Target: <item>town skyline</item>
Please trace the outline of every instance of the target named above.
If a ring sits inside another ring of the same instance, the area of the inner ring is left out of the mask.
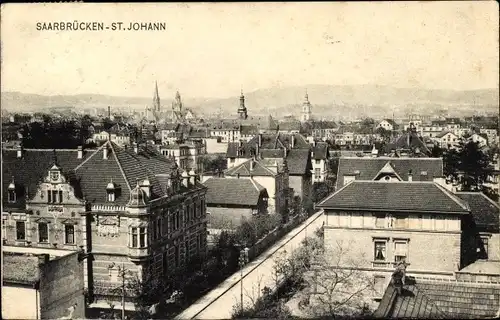
[[[80,10],[72,15],[72,20],[104,22],[138,20],[145,16],[150,21],[166,21],[167,30],[150,32],[60,31],[36,31],[36,20],[20,6],[3,6],[4,16],[2,23],[2,92],[11,91],[44,95],[100,94],[115,96],[152,97],[155,79],[162,95],[179,90],[186,97],[221,98],[261,89],[299,86],[305,83],[332,85],[377,85],[404,88],[438,89],[459,91],[498,88],[498,65],[498,15],[493,3],[448,2],[444,3],[308,4],[205,4],[185,5],[181,4],[101,6],[98,13],[87,4],[78,4]],[[46,21],[67,21],[64,4],[48,7],[42,4],[37,7]],[[28,80],[15,74],[30,74]]]

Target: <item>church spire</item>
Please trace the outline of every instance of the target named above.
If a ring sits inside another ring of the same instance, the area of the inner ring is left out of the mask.
[[[153,100],[153,110],[156,111],[160,111],[160,100],[158,88],[157,81],[155,81],[155,90]]]

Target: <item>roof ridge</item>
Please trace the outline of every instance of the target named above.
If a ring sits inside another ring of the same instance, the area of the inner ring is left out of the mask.
[[[74,171],[76,171],[92,158],[101,150],[106,146],[108,142],[106,142],[91,154],[88,158],[83,161],[76,167],[75,167]]]
[[[110,142],[111,149],[114,151],[112,153],[115,158],[121,173],[122,173],[124,179],[127,186],[130,192],[132,189],[130,185],[126,175],[120,162],[116,154],[116,151],[114,147],[113,147]]]
[[[470,212],[471,210],[467,202],[464,201],[458,198],[457,196],[447,189],[439,184],[440,183],[433,182],[433,184],[437,187],[451,199],[457,203],[460,206],[466,210]]]
[[[258,191],[260,191],[256,184],[256,182],[252,179],[248,179],[246,180],[250,180],[252,184],[256,189]]]
[[[268,168],[263,164],[260,163],[260,161],[256,161],[256,163],[257,163],[263,168],[273,175],[273,176],[277,174],[277,173],[274,172]]]
[[[328,196],[319,203],[318,202],[318,206],[320,206],[328,200],[338,193],[342,191],[347,187],[349,186],[354,182],[356,182],[356,180],[354,180],[349,182],[343,186],[338,190],[334,192]]]

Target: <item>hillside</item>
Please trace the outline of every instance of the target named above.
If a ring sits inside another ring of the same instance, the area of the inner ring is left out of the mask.
[[[259,115],[270,114],[281,116],[287,114],[299,115],[306,88],[313,107],[313,113],[319,116],[330,117],[357,117],[365,115],[376,117],[389,116],[393,114],[401,116],[413,111],[417,113],[426,114],[439,112],[454,115],[463,115],[477,112],[498,113],[498,106],[499,94],[498,89],[491,89],[464,91],[413,89],[371,85],[349,86],[315,85],[261,89],[245,93],[246,103],[249,114]],[[143,110],[145,106],[151,104],[151,98],[139,97],[121,97],[93,94],[46,96],[13,92],[3,92],[1,96],[1,107],[10,111],[34,111],[44,109],[48,107],[100,108],[110,106],[117,109],[127,109]],[[198,113],[207,114],[221,113],[227,115],[235,113],[239,103],[239,95],[221,99],[199,98],[190,99],[184,97],[184,105]],[[167,94],[160,92],[163,106],[168,107],[172,101],[166,98]]]

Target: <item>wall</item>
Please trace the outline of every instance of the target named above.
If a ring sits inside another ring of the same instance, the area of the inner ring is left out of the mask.
[[[224,153],[224,155],[227,151],[228,145],[227,141],[226,143],[222,142],[218,143],[216,138],[206,138],[208,139],[203,139],[206,144],[206,152],[209,154],[220,153]]]
[[[394,254],[394,239],[408,239],[408,271],[452,272],[457,270],[460,259],[460,242],[461,238],[459,218],[446,217],[449,219],[442,219],[425,216],[419,220],[417,215],[409,215],[407,229],[384,228],[375,229],[375,218],[370,212],[363,215],[348,214],[340,215],[329,213],[325,218],[325,245],[328,257],[334,254],[335,246],[339,241],[350,250],[364,254],[359,264],[366,268],[378,267],[383,268],[393,268]],[[375,251],[374,246],[374,239],[386,239],[386,264],[373,264]],[[444,230],[435,230],[442,226]]]
[[[493,233],[489,239],[489,253],[488,260],[491,260],[500,261],[500,236],[499,232],[494,234]]]
[[[297,195],[303,198],[303,181],[302,176],[294,176],[290,175],[289,178],[289,187],[294,189],[294,195]]]
[[[234,208],[218,207],[207,205],[207,211],[211,213],[208,216],[209,224],[209,228],[214,229],[234,229],[240,225],[244,219],[251,219],[252,215],[252,208]]]
[[[276,178],[274,177],[260,176],[254,176],[253,179],[267,190],[269,198],[269,203],[268,201],[269,208],[269,212],[270,214],[275,213],[276,205]]]
[[[20,286],[7,284],[2,286],[2,319],[37,319],[37,302],[36,290],[31,287],[33,286]],[[38,317],[40,317],[39,312]]]
[[[68,308],[72,306],[76,303],[76,308],[73,314],[73,318],[83,318],[85,314],[84,281],[83,268],[83,261],[78,261],[78,253],[74,253],[69,255],[57,258],[48,262],[40,267],[40,291],[41,313],[41,318],[50,319],[58,318],[69,314]]]

